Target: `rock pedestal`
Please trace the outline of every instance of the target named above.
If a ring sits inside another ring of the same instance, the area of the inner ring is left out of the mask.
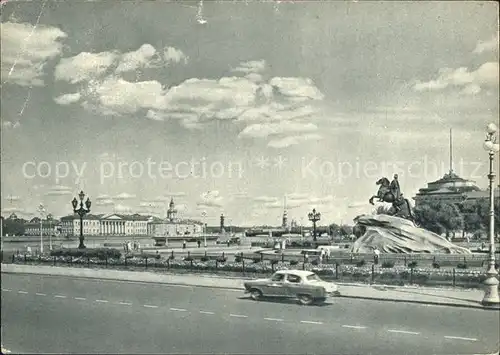
[[[434,233],[415,226],[413,222],[402,218],[382,214],[380,215],[364,215],[356,217],[354,221],[356,224],[354,228],[358,238],[350,251],[354,253],[371,253],[376,246],[381,253],[433,253],[456,254],[471,254],[470,250],[453,244],[444,238]]]

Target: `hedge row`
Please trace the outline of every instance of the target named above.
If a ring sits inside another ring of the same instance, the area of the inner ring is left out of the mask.
[[[82,257],[97,258],[101,260],[110,259],[121,259],[121,253],[119,250],[110,248],[83,249],[74,248],[72,249],[60,249],[51,251],[50,255],[60,257]]]

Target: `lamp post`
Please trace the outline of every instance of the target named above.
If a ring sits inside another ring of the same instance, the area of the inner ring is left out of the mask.
[[[52,221],[53,219],[52,214],[48,213],[46,218],[49,225],[48,229],[49,235],[49,250],[52,251]]]
[[[205,220],[207,213],[208,212],[204,211],[202,213],[202,224],[203,222],[202,231],[204,239],[204,248],[208,247],[207,246],[206,235],[206,225]]]
[[[495,267],[495,251],[494,228],[494,183],[495,175],[493,167],[494,159],[494,155],[499,152],[500,148],[496,138],[497,126],[491,122],[486,129],[487,133],[485,142],[484,143],[484,149],[489,153],[489,172],[488,176],[489,180],[489,201],[490,205],[489,212],[489,241],[490,245],[489,252],[489,261],[487,273],[486,272],[487,278],[484,283],[485,285],[485,294],[482,303],[485,306],[498,306],[500,302],[498,291],[499,282],[497,278],[498,272]]]
[[[40,204],[38,207],[38,211],[40,214],[40,253],[43,253],[43,218],[45,214],[45,209],[44,205],[40,203]]]
[[[77,213],[80,217],[80,231],[79,244],[78,248],[81,249],[86,248],[84,244],[83,227],[83,218],[86,214],[90,212],[91,202],[89,198],[85,201],[85,207],[83,202],[85,195],[83,191],[81,191],[78,196],[79,196],[80,201],[78,209],[78,201],[76,197],[72,200],[72,204],[74,212],[75,213]]]
[[[313,240],[316,241],[317,241],[316,230],[316,222],[320,220],[321,218],[321,214],[314,209],[308,214],[308,218],[313,224]]]

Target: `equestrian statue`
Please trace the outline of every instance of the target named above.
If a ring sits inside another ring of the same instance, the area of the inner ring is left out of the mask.
[[[369,200],[370,204],[374,205],[373,198],[379,198],[378,202],[386,202],[392,204],[392,210],[390,213],[390,215],[396,216],[408,219],[413,221],[413,217],[411,211],[411,207],[408,199],[404,198],[401,192],[398,179],[398,175],[396,173],[392,182],[391,182],[385,177],[383,177],[376,182],[376,185],[380,185],[377,195],[372,196]],[[402,207],[406,207],[407,211],[406,214]]]

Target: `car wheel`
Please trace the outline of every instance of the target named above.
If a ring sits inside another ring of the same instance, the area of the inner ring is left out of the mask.
[[[250,295],[253,300],[260,300],[262,297],[262,292],[260,290],[256,289],[252,289],[250,292]]]
[[[323,305],[325,303],[326,299],[327,298],[318,298],[314,300],[315,302],[315,304],[319,305]]]
[[[314,299],[309,295],[301,294],[303,295],[298,295],[298,299],[300,304],[303,305],[311,305],[313,303]]]

